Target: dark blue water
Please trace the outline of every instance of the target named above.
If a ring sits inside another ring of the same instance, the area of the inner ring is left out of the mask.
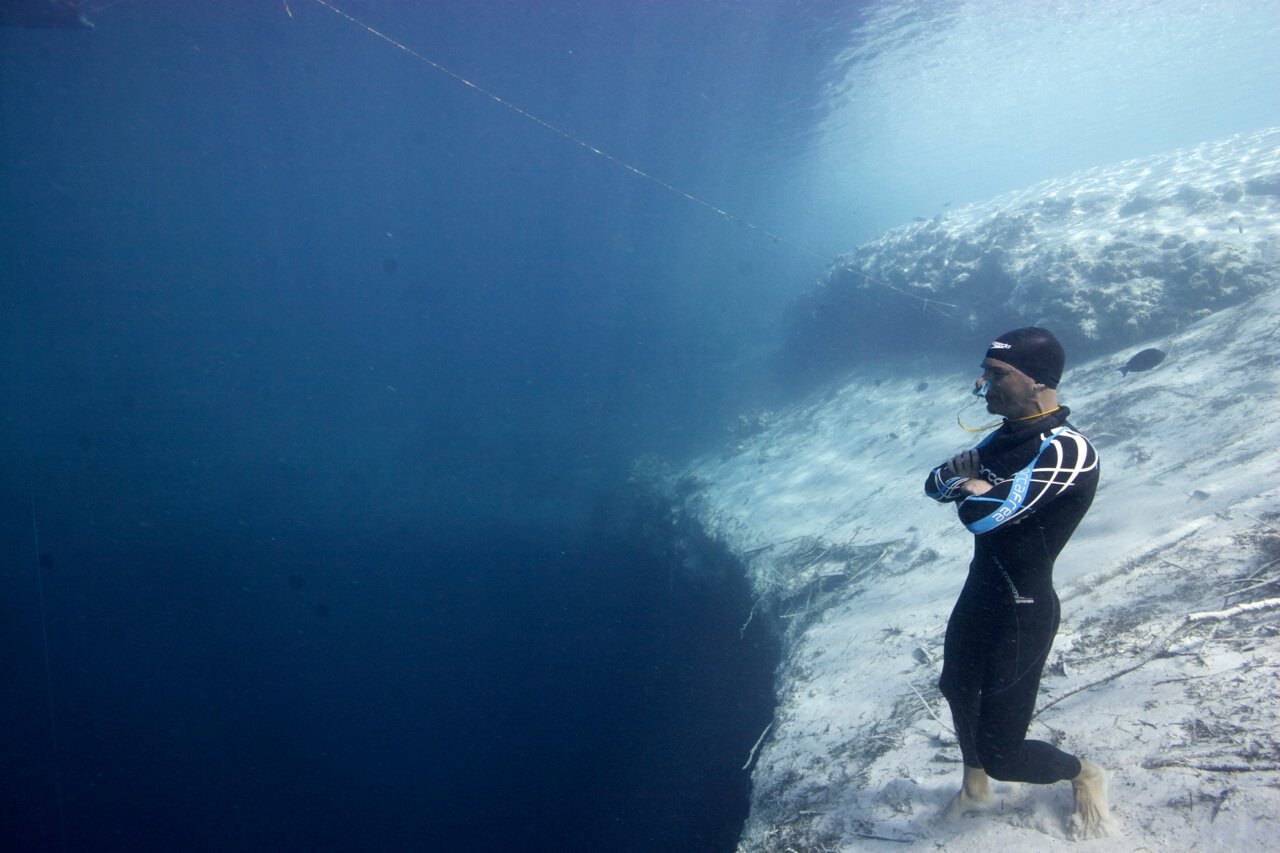
[[[190,4],[101,0],[93,31],[0,28],[0,676],[0,842],[24,850],[732,850],[747,808],[746,754],[771,718],[776,644],[756,618],[736,566],[628,483],[632,462],[649,453],[677,461],[721,446],[726,423],[795,391],[772,367],[785,305],[825,269],[825,257],[905,221],[1088,166],[1147,155],[1275,122],[1275,13],[1240,3],[1229,13],[1188,2],[1100,4],[1087,15],[1013,2],[994,12],[965,4],[708,0],[694,3],[344,1],[343,8],[401,43],[589,144],[731,213],[723,217],[516,113],[312,0]],[[778,243],[735,217],[786,237]]]
[[[101,11],[95,31],[0,30],[0,353],[0,533],[4,706],[0,714],[0,831],[11,849],[136,850],[208,849],[731,850],[746,812],[746,753],[771,717],[776,645],[757,621],[741,633],[752,603],[733,565],[631,492],[629,465],[646,452],[677,459],[716,445],[730,416],[773,395],[762,347],[780,307],[822,265],[662,189],[507,110],[312,2],[186,6],[129,0]],[[773,227],[767,200],[804,148],[832,43],[823,16],[782,3],[586,4],[352,2],[347,10],[502,96],[672,183]],[[694,579],[681,566],[692,546],[705,570]]]

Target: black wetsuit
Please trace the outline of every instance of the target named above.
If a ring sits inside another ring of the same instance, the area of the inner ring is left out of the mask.
[[[1059,603],[1051,581],[1054,561],[1089,508],[1097,487],[1100,466],[1095,449],[1067,421],[1067,408],[1030,422],[1009,421],[977,446],[983,475],[994,487],[983,495],[967,496],[958,490],[964,479],[953,475],[944,464],[929,473],[925,493],[940,502],[957,502],[960,519],[975,536],[975,552],[965,584],[948,623],[940,688],[950,703],[964,763],[998,779],[1046,784],[1079,775],[1079,760],[1047,743],[1026,739],[1042,671],[1059,624]]]

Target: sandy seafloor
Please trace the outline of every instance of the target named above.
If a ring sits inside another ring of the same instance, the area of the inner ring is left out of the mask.
[[[1093,507],[1058,562],[1055,574],[1063,620],[1041,687],[1039,709],[1028,734],[1089,758],[1109,771],[1114,830],[1108,839],[1077,841],[1069,838],[1070,787],[995,783],[991,812],[947,821],[940,814],[960,782],[959,755],[945,702],[936,688],[947,616],[964,580],[972,543],[951,509],[922,495],[926,471],[976,440],[956,426],[986,344],[977,337],[972,361],[943,368],[922,358],[865,364],[800,406],[760,419],[760,431],[676,474],[678,506],[743,562],[758,600],[753,618],[774,619],[785,639],[776,717],[754,757],[752,809],[740,850],[1193,850],[1280,849],[1280,518],[1280,286],[1175,331],[1085,362],[1069,360],[1060,398],[1102,454],[1102,483]],[[1116,368],[1143,346],[1160,347],[1169,357],[1154,370],[1122,376]],[[964,411],[967,424],[990,422],[980,405]],[[1277,238],[1276,224],[1259,223],[1263,242]]]

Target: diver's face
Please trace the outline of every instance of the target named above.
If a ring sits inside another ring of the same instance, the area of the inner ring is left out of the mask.
[[[988,383],[985,396],[988,412],[1006,417],[1018,417],[1038,410],[1036,384],[1033,379],[1008,363],[996,359],[988,358],[981,363],[983,373],[974,386],[980,388],[983,382]]]

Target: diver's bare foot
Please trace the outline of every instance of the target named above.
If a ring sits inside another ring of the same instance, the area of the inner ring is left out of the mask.
[[[989,778],[983,769],[965,766],[964,771],[964,777],[961,789],[951,800],[944,813],[946,817],[957,817],[969,812],[983,810],[989,805],[991,797]]]
[[[1073,836],[1077,839],[1086,839],[1104,837],[1110,834],[1111,820],[1107,800],[1106,775],[1102,769],[1091,762],[1081,759],[1081,773],[1071,780],[1073,787],[1075,804],[1070,823]]]

